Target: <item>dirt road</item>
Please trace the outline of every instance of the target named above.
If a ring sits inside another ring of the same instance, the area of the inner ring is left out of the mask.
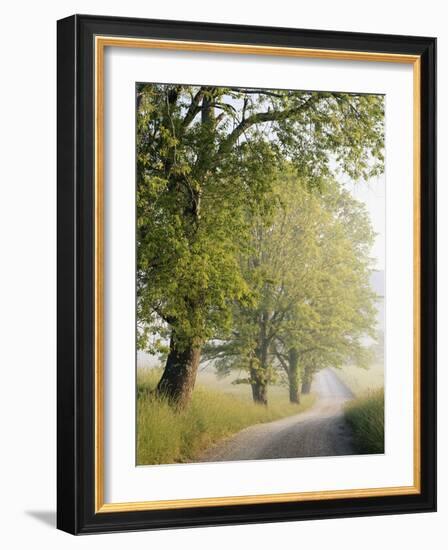
[[[354,454],[350,428],[346,422],[343,413],[343,406],[345,402],[353,397],[352,393],[343,383],[332,369],[326,369],[319,372],[315,377],[312,387],[312,391],[317,394],[317,400],[314,406],[306,412],[269,423],[261,424],[249,427],[209,449],[200,457],[200,461],[208,462],[303,457],[330,456]]]

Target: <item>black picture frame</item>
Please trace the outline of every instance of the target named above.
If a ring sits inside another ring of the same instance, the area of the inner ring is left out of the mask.
[[[57,111],[58,245],[58,338],[57,409],[58,425],[57,490],[58,496],[57,527],[73,534],[152,529],[362,516],[436,511],[436,123],[436,42],[434,38],[201,23],[77,15],[58,21],[57,30],[57,81],[58,103]],[[419,494],[376,496],[293,502],[280,502],[150,510],[120,511],[95,513],[95,393],[94,389],[95,241],[94,151],[95,146],[94,109],[94,39],[96,35],[284,47],[416,55],[421,59],[421,205],[421,287],[420,292],[421,386],[421,482]]]

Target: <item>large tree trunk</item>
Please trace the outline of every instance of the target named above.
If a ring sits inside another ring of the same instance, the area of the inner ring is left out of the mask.
[[[306,367],[304,370],[302,381],[302,394],[308,394],[310,393],[313,374],[311,367]]]
[[[300,403],[299,384],[299,372],[298,363],[299,355],[297,349],[291,348],[288,353],[288,372],[289,394],[290,402],[296,404]]]
[[[253,400],[255,404],[259,404],[267,406],[268,402],[268,386],[266,378],[260,364],[259,364],[257,360],[257,366],[255,367],[251,364],[249,368],[251,389],[252,389],[252,394]]]
[[[259,334],[258,345],[255,351],[257,359],[257,366],[250,368],[250,381],[252,389],[253,402],[257,404],[268,405],[268,382],[266,372],[268,368],[268,362],[269,342],[266,333],[266,329],[265,312],[262,313],[259,323]]]
[[[262,405],[267,406],[268,402],[267,393],[267,384],[260,381],[251,381],[252,394],[254,403]]]
[[[189,404],[194,387],[201,356],[201,347],[199,343],[192,341],[184,344],[178,349],[174,335],[172,333],[170,344],[170,349],[163,374],[157,386],[157,394],[166,398],[173,404],[179,408],[184,408]]]

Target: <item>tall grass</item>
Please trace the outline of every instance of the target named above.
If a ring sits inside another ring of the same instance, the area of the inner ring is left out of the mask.
[[[199,385],[195,388],[191,404],[184,411],[175,411],[164,398],[156,398],[152,392],[156,385],[161,373],[159,369],[138,369],[137,428],[137,461],[138,465],[149,464],[166,464],[190,461],[196,459],[203,450],[215,442],[253,424],[270,421],[298,413],[311,406],[314,400],[313,396],[304,396],[302,403],[298,405],[290,404],[285,396],[273,395],[268,407],[252,404],[249,387],[245,396],[218,391]]]
[[[362,368],[356,365],[346,365],[341,368],[334,369],[337,375],[351,390],[356,395],[361,395],[367,392],[379,389],[384,387],[384,367],[382,363],[374,363],[367,368]]]
[[[348,403],[345,409],[345,415],[353,430],[354,442],[357,452],[364,454],[377,454],[384,453],[384,387],[370,392]]]

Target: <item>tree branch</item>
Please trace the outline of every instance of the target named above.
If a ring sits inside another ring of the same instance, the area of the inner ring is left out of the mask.
[[[196,116],[201,110],[200,105],[205,92],[205,88],[201,87],[198,91],[193,98],[191,103],[183,120],[181,126],[182,130],[184,130],[189,126]]]
[[[267,90],[263,89],[254,89],[234,88],[230,88],[231,91],[239,93],[248,94],[255,94],[268,96],[272,97],[281,98],[285,97],[284,95]]]
[[[281,366],[285,371],[288,375],[289,373],[288,365],[285,363],[284,356],[280,353],[274,343],[273,345],[273,350],[275,355],[279,361]]]
[[[296,106],[288,109],[280,110],[270,110],[253,114],[241,121],[233,130],[221,144],[217,153],[217,158],[219,158],[231,149],[241,135],[253,125],[268,122],[285,120],[296,114],[311,102],[315,96],[311,96],[298,107]]]

